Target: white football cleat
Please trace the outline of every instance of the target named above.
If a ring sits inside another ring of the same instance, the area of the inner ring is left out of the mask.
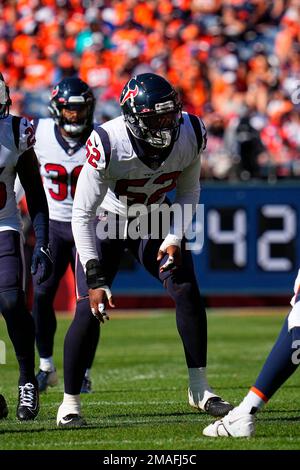
[[[60,427],[79,427],[84,426],[86,425],[86,421],[84,420],[80,414],[80,407],[68,406],[66,406],[63,402],[58,409],[57,418],[57,426]]]
[[[68,414],[62,418],[58,421],[57,426],[61,428],[79,428],[87,425],[86,421],[79,415],[77,414]]]
[[[255,419],[254,415],[248,414],[243,414],[239,411],[238,407],[230,411],[226,416],[219,420],[207,426],[203,431],[203,435],[210,437],[250,437],[254,435],[255,429],[254,422],[255,424]]]

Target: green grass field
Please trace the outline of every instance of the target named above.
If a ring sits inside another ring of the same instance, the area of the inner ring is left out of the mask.
[[[175,324],[175,317],[172,312],[156,311],[152,313],[148,311],[140,315],[134,315],[130,312],[111,315],[111,321],[102,327],[102,336],[92,374],[94,393],[83,396],[83,413],[88,422],[88,427],[76,430],[61,430],[56,428],[56,413],[63,395],[62,364],[62,352],[63,338],[71,318],[59,317],[55,356],[60,380],[59,385],[41,396],[41,411],[34,423],[19,423],[15,416],[18,374],[12,347],[7,337],[4,321],[0,318],[0,338],[7,343],[7,365],[1,365],[0,390],[7,398],[10,413],[8,419],[0,421],[0,449],[74,449],[151,450],[256,449],[300,449],[300,376],[296,373],[274,397],[257,419],[257,433],[255,438],[237,440],[224,438],[216,440],[202,437],[202,429],[213,419],[190,408],[187,402],[187,376],[182,348]],[[271,310],[276,314],[270,315],[270,310],[252,310],[212,310],[208,312],[209,342],[209,381],[223,397],[237,404],[254,380],[278,332],[287,309]]]

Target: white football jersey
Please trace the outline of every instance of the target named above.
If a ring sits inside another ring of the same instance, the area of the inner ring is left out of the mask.
[[[31,124],[26,118],[9,115],[8,117],[0,120],[0,231],[9,230],[21,231],[21,221],[15,195],[14,186],[16,175],[16,165],[21,154],[34,145],[34,130]]]
[[[148,206],[152,204],[161,204],[164,200],[167,193],[177,187],[177,181],[183,170],[199,159],[199,154],[206,145],[206,131],[202,121],[197,118],[202,139],[200,147],[188,113],[183,113],[184,122],[181,126],[179,138],[175,143],[169,156],[156,168],[152,169],[148,166],[138,157],[133,148],[122,116],[103,124],[94,130],[87,142],[88,158],[86,166],[94,168],[100,176],[101,180],[107,187],[107,192],[101,203],[102,208],[114,213],[126,214],[127,207],[120,203],[120,196],[126,196],[129,204],[144,204]],[[99,129],[105,131],[110,144],[110,149],[106,148],[105,135],[99,134]],[[86,187],[87,192],[93,188]],[[191,182],[187,181],[188,187]],[[197,175],[199,181],[200,174]]]
[[[70,146],[66,140],[61,135],[52,118],[44,118],[38,120],[36,126],[36,143],[34,148],[40,164],[40,170],[48,203],[50,219],[65,222],[70,222],[72,215],[72,208],[76,185],[79,174],[86,159],[86,149],[82,142],[73,140],[75,146]]]
[[[72,223],[74,236],[81,261],[84,266],[88,259],[97,258],[90,223],[99,208],[126,216],[127,212],[127,207],[120,196],[126,197],[128,205],[137,204],[142,204],[149,207],[153,204],[161,204],[164,200],[167,193],[176,188],[176,198],[174,202],[181,204],[194,204],[198,202],[200,189],[199,181],[200,175],[200,155],[206,144],[206,131],[201,119],[183,112],[183,123],[181,124],[179,138],[175,142],[167,158],[155,166],[149,165],[137,155],[131,143],[123,117],[118,117],[95,128],[87,141],[87,160],[79,178],[74,202]],[[152,156],[151,161],[156,161]]]

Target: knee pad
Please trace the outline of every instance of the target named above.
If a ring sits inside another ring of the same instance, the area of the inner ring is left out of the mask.
[[[15,290],[11,290],[5,291],[0,293],[0,310],[4,317],[6,315],[5,314],[10,312],[19,308],[20,304],[25,302],[24,297],[24,293],[22,290],[18,289],[13,289]]]
[[[189,303],[194,301],[195,297],[199,295],[199,291],[197,285],[194,284],[190,282],[184,282],[180,283],[169,281],[167,279],[167,290],[174,300],[176,302],[182,302]]]
[[[56,292],[51,289],[52,290],[42,287],[44,286],[36,286],[34,289],[34,298],[47,298],[49,302],[50,301],[51,301],[50,299],[54,298]]]

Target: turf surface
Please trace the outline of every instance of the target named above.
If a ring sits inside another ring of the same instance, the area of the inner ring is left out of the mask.
[[[58,386],[41,395],[41,411],[34,423],[19,423],[15,417],[18,373],[12,347],[7,337],[4,321],[0,317],[0,339],[6,342],[7,350],[6,365],[0,365],[0,393],[5,394],[9,407],[9,418],[0,421],[0,449],[97,449],[128,450],[149,449],[155,450],[250,449],[300,449],[300,378],[297,372],[274,397],[257,419],[257,432],[254,438],[237,440],[224,438],[216,440],[202,437],[202,430],[213,418],[193,410],[187,405],[187,377],[182,347],[176,329],[174,313],[158,311],[137,315],[127,313],[111,315],[111,321],[103,326],[101,341],[92,373],[93,393],[82,397],[83,413],[88,422],[88,427],[77,430],[58,430],[55,421],[57,409],[61,401],[63,391],[62,368],[62,354],[63,338],[71,318],[59,317],[56,338],[55,359],[60,381]],[[209,333],[209,381],[218,393],[235,404],[239,402],[255,378],[280,329],[286,309],[271,310],[258,311],[248,310],[211,310],[208,315]]]

